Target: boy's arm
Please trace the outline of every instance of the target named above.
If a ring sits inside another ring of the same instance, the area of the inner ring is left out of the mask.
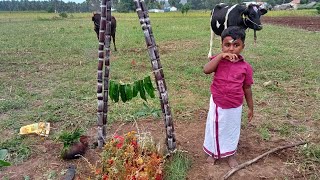
[[[219,54],[210,61],[205,65],[203,71],[205,74],[209,74],[216,71],[218,65],[220,61],[224,58],[228,59],[229,61],[234,62],[238,61],[238,56],[236,54],[226,53],[221,53]]]
[[[252,94],[251,85],[244,85],[243,88],[245,96],[246,102],[247,102],[248,110],[248,121],[250,122],[252,120],[253,116],[253,101]]]
[[[218,65],[222,58],[221,54],[219,54],[210,61],[204,66],[203,71],[205,74],[209,74],[216,71]]]

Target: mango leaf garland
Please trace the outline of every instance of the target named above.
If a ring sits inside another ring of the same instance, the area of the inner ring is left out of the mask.
[[[114,84],[114,88],[113,97],[115,102],[118,102],[119,100],[119,84],[117,83]]]
[[[126,93],[125,89],[126,85],[124,84],[120,84],[119,90],[120,92],[120,96],[122,101],[125,102],[127,101]]]
[[[139,91],[138,87],[139,83],[138,81],[135,81],[133,85],[133,97],[136,97]]]
[[[145,89],[151,98],[155,98],[154,90],[155,90],[153,87],[150,76],[146,76],[148,77],[145,77],[143,81]]]
[[[140,80],[138,81],[139,83],[138,87],[139,91],[140,97],[146,101],[147,101],[146,94],[144,93],[146,93],[144,88],[143,81],[144,80]]]
[[[115,82],[111,80],[109,82],[109,93],[110,99],[114,101],[113,94],[112,94],[114,91],[114,84]]]
[[[146,101],[147,101],[146,92],[148,93],[151,98],[155,98],[155,94],[154,92],[155,90],[151,81],[151,79],[149,75],[142,80],[138,80],[136,81],[132,84],[126,84],[120,83],[120,84],[112,80],[109,81],[109,93],[110,99],[114,101],[114,102],[118,102],[119,100],[119,95],[123,102],[126,102],[132,99],[132,98],[137,97],[139,92],[141,98]]]
[[[132,89],[131,84],[126,84],[125,89],[125,91],[126,97],[128,101],[132,99],[133,97],[133,93]]]
[[[118,102],[119,100],[119,84],[111,80],[110,79],[109,90],[109,95],[112,101],[113,100],[114,102]]]

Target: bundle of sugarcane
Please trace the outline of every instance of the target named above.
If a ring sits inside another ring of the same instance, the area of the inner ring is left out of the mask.
[[[136,11],[144,34],[147,47],[150,58],[153,71],[156,81],[157,88],[159,93],[160,102],[166,129],[166,141],[168,149],[171,152],[175,151],[176,147],[176,141],[174,131],[174,127],[170,107],[169,105],[167,89],[163,71],[160,61],[159,51],[158,51],[153,34],[148,13],[148,10],[143,0],[133,0],[136,7]]]
[[[110,51],[111,29],[111,0],[102,0],[101,5],[101,16],[99,34],[98,66],[97,77],[97,96],[98,102],[97,113],[98,121],[97,119],[98,125],[98,147],[103,147],[105,136],[106,138],[106,130],[108,106],[108,91],[109,81],[110,59]],[[104,48],[105,50],[105,58],[104,55]],[[103,66],[105,67],[103,72]]]

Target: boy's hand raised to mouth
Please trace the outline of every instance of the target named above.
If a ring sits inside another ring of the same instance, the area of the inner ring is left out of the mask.
[[[239,59],[238,55],[230,53],[222,53],[222,58],[227,59],[232,62],[236,62],[240,60]]]

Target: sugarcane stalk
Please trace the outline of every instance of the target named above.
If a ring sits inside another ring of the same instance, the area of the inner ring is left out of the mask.
[[[97,95],[98,103],[97,114],[98,136],[98,148],[102,148],[105,143],[106,131],[107,118],[108,106],[108,101],[109,81],[110,59],[110,51],[111,29],[111,0],[102,0],[101,5],[101,14],[99,34],[98,62],[97,81],[98,81],[97,86]],[[104,48],[105,50],[105,57],[104,54]],[[105,67],[103,72],[103,66]]]
[[[159,95],[163,117],[165,125],[166,131],[166,142],[167,148],[170,152],[174,152],[176,149],[176,141],[174,132],[174,128],[171,110],[169,105],[167,88],[162,67],[160,61],[159,51],[158,51],[153,34],[148,13],[148,9],[143,0],[133,0],[136,7],[136,11],[145,37],[146,44],[147,46],[151,64],[153,69],[153,73],[155,78],[155,81]]]

